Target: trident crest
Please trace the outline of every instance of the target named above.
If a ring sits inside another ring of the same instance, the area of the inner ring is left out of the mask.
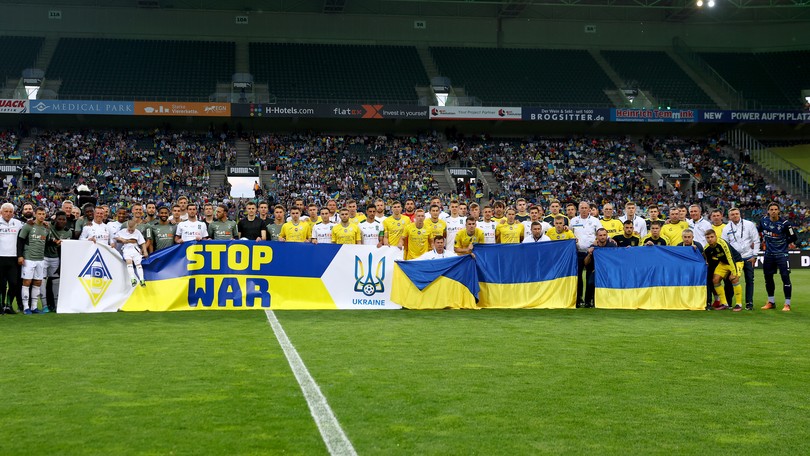
[[[353,291],[360,292],[367,296],[371,296],[376,293],[384,291],[385,263],[386,258],[384,257],[376,264],[376,273],[372,277],[373,254],[369,252],[368,261],[368,269],[367,273],[362,260],[357,256],[355,256],[355,274],[356,282]]]

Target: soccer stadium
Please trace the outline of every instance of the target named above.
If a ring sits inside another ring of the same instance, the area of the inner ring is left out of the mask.
[[[0,454],[513,455],[578,454],[805,454],[810,431],[810,131],[810,0],[0,0],[0,333],[4,345],[0,361]]]

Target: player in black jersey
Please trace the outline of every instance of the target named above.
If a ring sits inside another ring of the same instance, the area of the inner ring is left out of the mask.
[[[634,224],[633,220],[626,220],[623,224],[623,234],[614,235],[613,240],[617,243],[618,247],[625,247],[640,246],[640,237],[634,234]]]

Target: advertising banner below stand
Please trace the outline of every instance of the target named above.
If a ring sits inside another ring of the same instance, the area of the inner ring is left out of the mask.
[[[292,104],[233,104],[232,109],[232,117],[241,117],[300,118],[321,118],[384,119],[428,119],[428,106],[406,105],[369,104]]]
[[[494,120],[517,121],[522,120],[522,111],[520,107],[492,107],[470,106],[430,106],[430,120]]]
[[[135,115],[142,116],[184,116],[207,117],[231,117],[231,103],[174,102],[134,102]]]
[[[796,269],[806,269],[810,268],[810,251],[806,250],[800,251],[791,251],[788,258],[789,262],[789,266],[791,270]],[[764,262],[764,255],[758,256],[754,266],[757,269],[762,269]]]
[[[611,110],[611,115],[610,120],[617,122],[637,122],[660,123],[689,123],[698,121],[698,111],[677,109],[668,110],[648,109],[629,109],[617,108]]]
[[[227,169],[227,176],[248,177],[259,177],[260,175],[259,168],[256,166],[229,166]]]
[[[130,116],[134,114],[134,103],[130,101],[108,101],[86,100],[31,100],[29,108],[31,114],[75,114],[98,115],[123,115]]]
[[[596,122],[608,120],[610,117],[610,109],[605,108],[601,109],[597,108],[543,108],[530,107],[526,108],[522,108],[522,120],[527,121],[569,122],[577,122],[581,121],[590,122]]]
[[[29,106],[29,100],[9,99],[0,99],[0,113],[12,113],[16,114],[23,113],[27,113]]]
[[[448,171],[451,176],[455,178],[475,178],[477,174],[476,169],[470,168],[448,168]]]
[[[700,112],[699,122],[736,123],[746,122],[761,123],[810,123],[810,112],[792,111],[731,111],[725,110],[711,111],[705,110]]]

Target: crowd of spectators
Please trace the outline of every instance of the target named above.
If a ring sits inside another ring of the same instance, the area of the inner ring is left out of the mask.
[[[501,187],[501,194],[493,195],[498,199],[513,201],[520,196],[533,203],[547,207],[551,198],[566,201],[592,200],[601,205],[609,202],[623,206],[624,202],[631,200],[643,205],[659,199],[656,189],[644,176],[646,165],[646,153],[636,150],[636,146],[627,138],[611,138],[519,139],[489,139],[484,136],[453,140],[450,146],[461,165],[469,164],[492,172]]]
[[[11,131],[4,130],[0,130],[0,160],[7,160],[11,156],[15,154],[19,140],[17,134]]]
[[[656,203],[666,211],[670,205],[697,202],[705,209],[739,207],[753,221],[764,215],[764,208],[769,201],[779,202],[807,245],[810,234],[810,210],[802,202],[769,183],[748,164],[723,152],[724,142],[714,139],[653,138],[643,140],[638,146],[628,138],[571,138],[494,139],[483,136],[449,139],[445,146],[434,132],[407,136],[359,136],[302,133],[294,134],[246,134],[241,137],[250,144],[251,162],[272,177],[263,181],[262,201],[290,206],[297,197],[322,206],[328,199],[356,199],[361,207],[376,199],[425,201],[440,192],[431,172],[446,165],[475,167],[492,172],[501,190],[490,201],[524,199],[547,208],[552,199],[568,202],[586,199],[600,206],[612,202],[620,214],[626,201],[633,201],[643,208]],[[76,184],[88,184],[103,202],[125,204],[137,201],[173,202],[182,194],[197,202],[231,202],[238,211],[238,202],[229,201],[227,185],[212,190],[209,180],[210,171],[236,162],[235,138],[231,134],[152,131],[40,131],[18,160],[23,175],[2,180],[6,197],[18,205],[27,200],[52,208],[73,195]],[[677,191],[648,180],[648,156],[654,156],[664,167],[685,169],[697,179],[695,183]],[[7,158],[18,146],[17,134],[0,131],[0,154]],[[474,188],[459,186],[449,198],[475,199]]]
[[[403,137],[381,135],[373,136],[322,135],[308,133],[302,134],[249,136],[252,163],[275,176],[265,187],[267,199],[280,204],[290,204],[295,197],[323,205],[330,198],[342,200],[353,198],[362,206],[378,198],[390,201],[411,198],[420,201],[438,193],[439,186],[430,171],[446,162],[446,154],[436,134],[421,134]]]
[[[71,195],[75,186],[81,184],[90,186],[101,200],[120,202],[145,201],[172,202],[182,194],[197,199],[205,199],[225,195],[224,189],[211,189],[209,183],[210,169],[221,169],[226,165],[235,163],[236,150],[232,135],[210,133],[201,135],[184,132],[169,133],[158,130],[150,131],[90,130],[86,131],[42,131],[32,137],[33,141],[25,150],[20,151],[21,158],[18,164],[24,168],[19,183],[6,186],[6,195],[14,202],[32,200],[44,205],[57,204]]]

